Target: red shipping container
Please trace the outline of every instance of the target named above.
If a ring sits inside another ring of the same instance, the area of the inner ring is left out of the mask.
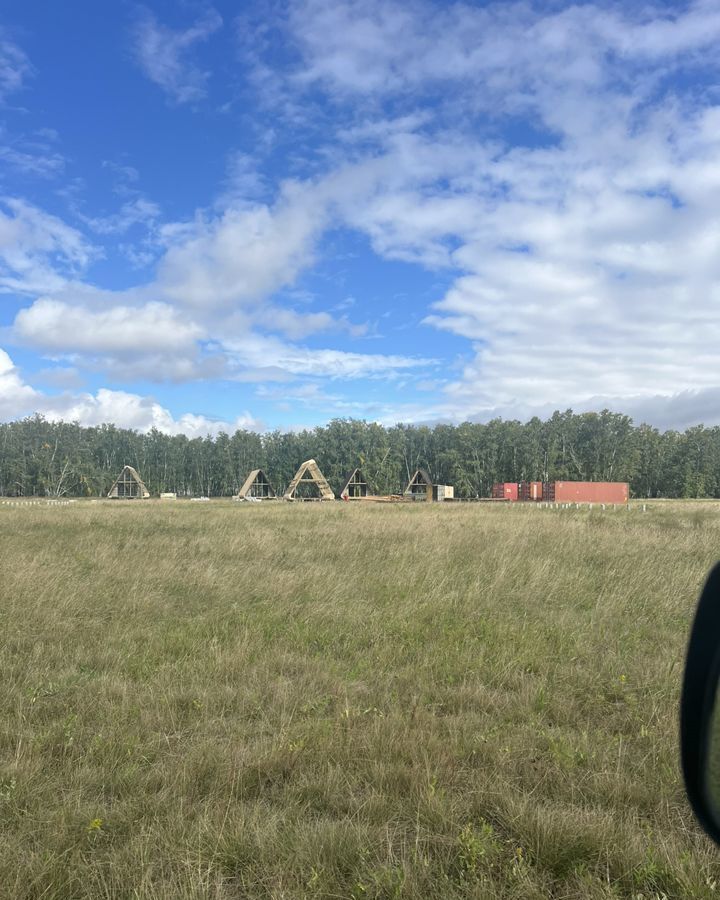
[[[519,499],[522,501],[540,501],[542,498],[542,482],[529,482],[525,481],[520,483],[519,488]]]
[[[518,483],[498,483],[493,485],[491,495],[493,499],[501,499],[511,501],[518,501]]]
[[[543,500],[560,503],[571,503],[626,504],[629,499],[629,487],[628,483],[606,482],[586,482],[558,481],[543,484]]]

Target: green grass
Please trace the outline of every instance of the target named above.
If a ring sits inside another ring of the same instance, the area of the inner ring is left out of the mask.
[[[396,898],[715,898],[720,891],[720,856],[697,829],[684,797],[678,768],[677,707],[685,642],[695,599],[709,566],[720,556],[720,504],[667,504],[629,511],[545,510],[474,505],[87,503],[57,508],[0,508],[0,896],[15,898]]]

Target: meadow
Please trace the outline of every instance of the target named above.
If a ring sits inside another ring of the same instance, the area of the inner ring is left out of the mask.
[[[278,898],[598,898],[716,898],[720,892],[720,853],[700,834],[684,797],[678,767],[677,708],[684,650],[694,602],[708,569],[720,555],[720,504],[667,503],[628,510],[548,510],[490,505],[246,504],[148,501],[0,508],[0,896],[16,900],[94,898]]]

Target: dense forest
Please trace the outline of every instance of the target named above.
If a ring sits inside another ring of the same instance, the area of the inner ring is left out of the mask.
[[[634,497],[720,497],[720,427],[695,426],[684,432],[661,432],[645,424],[635,425],[628,416],[611,412],[575,414],[570,410],[555,413],[545,421],[535,418],[527,422],[494,420],[484,424],[385,427],[364,421],[339,419],[308,431],[259,433],[247,431],[195,439],[153,431],[142,433],[109,425],[85,428],[76,423],[50,422],[39,416],[0,425],[0,496],[103,496],[125,463],[137,468],[151,492],[174,491],[181,495],[229,496],[236,493],[250,469],[262,467],[278,491],[284,490],[301,461],[314,456],[334,489],[339,491],[343,476],[359,464],[376,492],[401,493],[416,467],[426,467],[436,482],[454,485],[456,497],[488,497],[493,482],[529,480],[596,480],[629,481]]]

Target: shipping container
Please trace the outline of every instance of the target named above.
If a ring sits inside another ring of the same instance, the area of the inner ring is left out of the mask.
[[[519,496],[519,487],[518,483],[498,483],[493,485],[491,494],[492,498],[498,500],[517,501]]]
[[[540,501],[542,498],[542,482],[536,481],[531,482],[521,482],[519,486],[519,499],[523,501]]]
[[[626,504],[629,499],[629,487],[628,483],[608,482],[587,482],[557,481],[542,484],[542,499],[547,502],[570,503]]]

